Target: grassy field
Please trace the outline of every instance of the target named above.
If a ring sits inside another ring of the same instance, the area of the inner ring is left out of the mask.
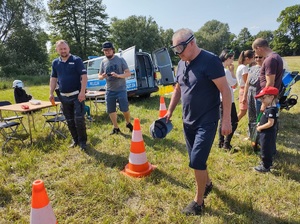
[[[280,117],[280,130],[277,143],[278,153],[271,173],[261,174],[252,170],[260,162],[260,158],[252,150],[248,141],[244,140],[247,136],[247,117],[243,118],[233,139],[233,146],[238,150],[234,154],[218,149],[216,139],[208,161],[208,169],[215,187],[205,202],[207,207],[202,217],[186,217],[179,212],[194,198],[195,187],[193,172],[188,166],[188,158],[183,137],[180,104],[175,111],[172,120],[174,128],[165,139],[159,140],[152,139],[149,132],[149,127],[153,121],[157,119],[159,111],[159,94],[154,94],[147,100],[135,99],[130,101],[131,116],[140,120],[148,161],[158,167],[149,176],[141,179],[127,177],[120,173],[128,162],[131,140],[131,134],[126,130],[123,116],[118,116],[122,135],[109,136],[112,126],[108,116],[104,111],[104,105],[100,105],[101,111],[97,114],[92,110],[95,121],[88,130],[89,149],[85,153],[78,148],[68,149],[71,138],[64,139],[60,138],[48,139],[49,127],[43,127],[45,121],[40,112],[35,113],[36,129],[33,133],[34,144],[23,147],[17,142],[11,142],[12,149],[6,148],[0,155],[0,223],[29,223],[31,204],[31,190],[33,181],[39,179],[44,181],[53,210],[59,223],[176,223],[180,224],[201,223],[271,223],[300,223],[300,131],[300,103],[288,111],[282,111]],[[47,100],[49,91],[48,85],[29,86],[28,90],[36,99]],[[286,58],[290,70],[300,70],[299,57]],[[0,99],[14,101],[12,88],[0,91]],[[292,93],[300,95],[300,81],[292,87]],[[170,100],[170,95],[165,95],[167,106]]]

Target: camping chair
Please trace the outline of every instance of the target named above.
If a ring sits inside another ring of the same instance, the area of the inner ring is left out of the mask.
[[[21,141],[23,145],[25,145],[23,140],[18,134],[22,132],[28,133],[22,121],[23,117],[24,116],[17,116],[19,115],[15,112],[14,116],[3,116],[5,115],[1,114],[5,112],[1,112],[0,115],[0,132],[4,139],[4,142],[2,146],[2,150],[4,149],[7,143],[11,140],[16,139],[14,140],[19,140]],[[10,105],[12,104],[8,101],[0,101],[0,106],[3,106]],[[20,124],[23,128],[21,129],[19,129]]]
[[[13,113],[13,116],[2,116],[2,113],[0,119],[2,121],[6,121],[6,122],[10,121],[14,121],[15,120],[21,124],[22,125],[22,129],[27,135],[28,133],[28,132],[24,125],[22,121],[23,117],[24,116],[20,116],[16,113],[18,112],[10,112]],[[0,106],[4,106],[11,105],[11,102],[9,101],[0,101]],[[4,111],[3,113],[5,113]],[[7,113],[9,113],[8,111]]]
[[[64,138],[66,138],[66,135],[62,132],[63,128],[66,124],[66,120],[64,115],[61,115],[57,114],[57,115],[53,117],[46,120],[46,124],[47,122],[50,126],[51,130],[49,134],[49,136],[56,134],[62,136]]]
[[[57,134],[63,137],[64,138],[66,138],[62,131],[64,125],[65,127],[66,123],[66,120],[62,110],[62,105],[60,105],[60,107],[58,111],[50,111],[50,108],[49,111],[43,114],[42,114],[46,119],[44,126],[48,123],[51,129],[49,135],[50,136],[56,134]],[[55,97],[55,101],[57,102],[61,102],[60,101],[58,97]]]

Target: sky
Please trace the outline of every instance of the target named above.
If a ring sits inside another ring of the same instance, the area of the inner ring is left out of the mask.
[[[281,11],[290,6],[300,4],[300,0],[254,0],[250,1],[236,0],[190,0],[188,1],[180,0],[102,0],[102,4],[106,5],[106,12],[110,18],[115,17],[119,19],[125,19],[132,15],[149,17],[151,16],[156,23],[165,30],[170,28],[175,31],[181,28],[189,28],[195,32],[199,30],[207,21],[216,20],[229,25],[230,32],[238,35],[241,30],[246,27],[252,35],[256,35],[260,30],[269,30],[274,31],[279,27],[279,23],[276,21],[279,16]]]

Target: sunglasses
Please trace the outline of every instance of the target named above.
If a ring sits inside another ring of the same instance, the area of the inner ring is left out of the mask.
[[[262,59],[264,57],[260,56],[255,56],[255,59]]]
[[[179,54],[183,53],[183,52],[189,43],[194,39],[194,35],[193,35],[186,40],[187,41],[182,42],[179,44],[175,46],[172,46],[170,47],[173,51],[175,55],[179,55]]]

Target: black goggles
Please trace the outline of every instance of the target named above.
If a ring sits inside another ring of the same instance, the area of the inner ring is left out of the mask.
[[[175,55],[178,55],[182,53],[190,42],[194,39],[194,35],[193,35],[186,40],[187,41],[182,42],[179,44],[175,46],[172,46],[170,47],[173,51]]]

